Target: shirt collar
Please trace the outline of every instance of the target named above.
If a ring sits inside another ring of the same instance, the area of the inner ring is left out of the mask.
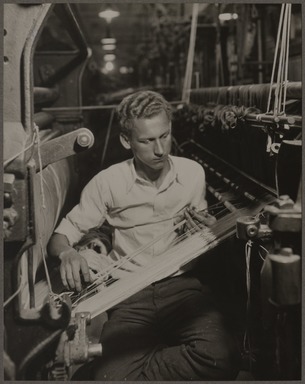
[[[170,168],[168,175],[166,177],[167,182],[163,189],[166,189],[175,179],[178,183],[182,184],[181,180],[179,178],[178,170],[177,170],[172,157],[169,155],[168,157]],[[143,179],[138,176],[135,169],[134,162],[134,158],[128,160],[128,162],[130,173],[130,177],[127,186],[126,192],[129,193],[131,189],[137,180],[142,181]]]
[[[177,181],[178,183],[182,184],[181,180],[180,179],[177,167],[172,156],[169,155],[168,157],[170,166],[170,169],[168,174],[166,178],[167,182],[165,186],[164,184],[164,189],[166,189],[173,181]]]

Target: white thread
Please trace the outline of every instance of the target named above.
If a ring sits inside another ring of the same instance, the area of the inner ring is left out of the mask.
[[[131,254],[121,258],[118,263],[116,263],[109,268],[105,270],[101,273],[98,273],[100,279],[104,280],[105,276],[107,276],[113,272],[117,269],[122,267],[122,266],[133,258],[134,258],[141,253],[161,239],[167,236],[174,231],[180,227],[185,224],[186,220],[182,220],[182,221],[178,223],[172,228],[168,231],[162,234],[147,244],[144,245],[137,250]],[[88,288],[90,288],[95,285],[94,281]]]
[[[44,267],[46,275],[47,282],[49,290],[49,294],[54,294],[52,290],[52,287],[49,273],[45,257],[45,254],[43,249],[41,236],[39,233],[39,242],[41,250],[42,257],[44,265]]]
[[[39,129],[37,125],[35,123],[34,125],[34,129],[36,133],[37,141],[37,151],[39,164],[40,176],[40,185],[42,201],[42,208],[44,209],[46,208],[45,201],[45,197],[43,184],[42,167],[42,161],[41,157],[40,144]]]
[[[246,278],[247,296],[247,309],[251,308],[250,307],[250,300],[251,284],[250,269],[250,265],[251,251],[253,242],[250,240],[246,243],[245,247],[246,265]]]
[[[5,308],[14,298],[15,297],[18,295],[22,288],[24,288],[25,284],[23,283],[24,284],[20,284],[19,287],[16,292],[9,297],[3,304],[3,308]]]
[[[275,180],[275,187],[277,195],[278,198],[279,196],[279,190],[278,173],[278,156],[276,156],[275,163],[275,168],[274,172]]]
[[[137,287],[140,283],[142,287],[142,278],[144,282],[156,280],[157,275],[160,279],[160,275],[166,277],[177,271],[177,267],[175,263],[180,264],[184,259],[189,261],[197,256],[214,244],[218,242],[211,230],[205,227],[201,231],[200,233],[195,231],[195,237],[186,235],[179,237],[177,242],[174,242],[172,247],[164,252],[162,255],[162,262],[156,259],[144,267],[145,271],[149,271],[149,276],[142,270],[143,274],[140,278],[141,282],[140,282],[135,279]],[[103,281],[102,279],[98,279],[86,288],[86,292],[82,296],[77,299],[77,303],[93,293],[100,292],[103,287],[112,281]],[[124,256],[120,262],[116,263],[107,270],[102,272],[110,274],[111,275],[113,271],[120,269],[125,262],[136,256],[138,253],[137,251],[129,256]],[[129,290],[134,290],[135,288],[132,282],[131,287],[127,288],[118,295],[113,296],[112,298],[115,302],[121,298],[125,297]],[[82,302],[81,306],[90,307],[90,303],[86,303]],[[195,247],[191,252],[189,251],[190,243]],[[108,305],[107,301],[111,300],[109,295],[104,304]],[[113,291],[117,292],[117,287],[115,287]],[[164,236],[169,234],[167,233],[161,235]],[[101,310],[97,307],[97,311]],[[73,303],[73,307],[76,303],[76,302]],[[171,257],[175,255],[176,258]],[[187,231],[190,233],[193,231]],[[186,263],[182,263],[183,266]],[[129,274],[129,279],[131,278]]]
[[[37,141],[37,152],[39,164],[39,172],[40,184],[40,188],[42,203],[42,209],[46,209],[45,198],[45,196],[43,184],[42,165],[42,161],[40,147],[40,141],[39,130],[38,126],[34,123],[34,129],[36,133]],[[41,234],[39,230],[39,244],[41,249],[41,253],[44,265],[48,287],[49,289],[49,294],[54,295],[52,289],[50,277],[45,257],[44,249],[43,248]]]
[[[35,144],[36,140],[36,135],[33,135],[33,139],[31,143],[32,144],[30,144],[25,148],[5,161],[4,162],[3,164],[4,168],[11,162],[21,155],[22,154],[24,153]]]
[[[245,247],[246,265],[246,280],[247,298],[247,302],[246,306],[247,310],[247,315],[249,315],[250,307],[250,301],[251,285],[250,270],[250,266],[251,250],[253,242],[250,240],[246,243]],[[250,367],[252,364],[252,360],[253,356],[251,350],[251,344],[248,329],[246,329],[245,332],[243,340],[243,345],[244,349],[248,354],[249,352],[250,360]]]
[[[289,45],[291,17],[291,4],[282,4],[277,36],[274,59],[273,64],[268,100],[267,105],[267,114],[269,111],[271,102],[272,88],[274,81],[276,65],[278,61],[277,80],[275,84],[274,100],[273,111],[273,115],[276,116],[281,113],[285,113],[286,96],[288,79],[287,78],[288,72],[289,50]]]
[[[284,88],[284,92],[282,98],[283,99],[282,104],[282,108],[281,112],[285,115],[286,94],[287,91],[288,75],[289,51],[290,30],[291,16],[291,4],[286,4],[286,26],[285,37],[284,46],[283,50],[284,50],[283,54],[284,58],[283,59],[284,63],[282,71],[282,88]]]
[[[261,245],[258,246],[266,252],[266,255],[264,256],[262,256],[259,250],[259,255],[262,260],[265,261],[266,256],[268,253],[269,255],[269,252],[266,248]]]

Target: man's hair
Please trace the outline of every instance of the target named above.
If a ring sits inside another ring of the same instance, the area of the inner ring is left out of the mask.
[[[121,132],[130,138],[130,130],[132,129],[134,120],[142,118],[150,118],[164,111],[170,122],[172,117],[172,109],[170,105],[161,94],[151,91],[140,91],[127,96],[126,96],[121,102],[117,108],[117,114],[121,128]]]

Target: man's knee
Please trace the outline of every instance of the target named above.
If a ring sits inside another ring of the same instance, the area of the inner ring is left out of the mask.
[[[202,341],[197,341],[192,344],[190,354],[193,360],[195,368],[199,374],[203,379],[218,380],[233,380],[237,377],[239,370],[241,358],[239,348],[238,350],[237,344],[230,340],[231,341],[212,344]]]

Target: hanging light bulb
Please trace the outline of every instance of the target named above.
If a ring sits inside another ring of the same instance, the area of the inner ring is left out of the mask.
[[[112,38],[105,38],[101,39],[101,43],[105,45],[108,44],[116,44],[116,39],[111,37]]]
[[[109,61],[107,63],[106,61],[105,68],[105,69],[109,72],[113,70],[114,69],[114,65],[113,62]]]
[[[103,50],[108,51],[112,51],[116,49],[116,45],[112,44],[106,44],[108,45],[103,45]]]
[[[113,18],[118,17],[120,14],[120,12],[109,7],[107,7],[107,9],[103,11],[99,12],[98,16],[101,18],[103,18],[107,21],[106,22],[110,24]]]
[[[104,59],[106,62],[110,61],[114,61],[116,58],[117,57],[113,54],[106,54],[105,56],[104,54]]]
[[[225,21],[234,20],[238,19],[238,14],[234,13],[222,13],[220,14],[219,15],[219,20],[221,21]]]

